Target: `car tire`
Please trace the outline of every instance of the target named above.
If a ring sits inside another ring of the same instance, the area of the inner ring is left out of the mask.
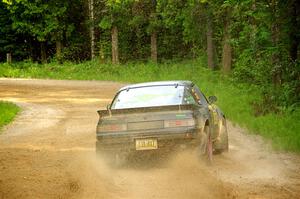
[[[208,164],[211,164],[213,160],[213,146],[212,139],[210,131],[210,128],[207,124],[204,128],[204,131],[201,136],[201,140],[199,146],[199,148],[201,159],[205,160]]]
[[[210,164],[212,164],[213,158],[213,146],[212,139],[210,131],[211,130],[208,130],[207,135],[207,146],[206,148],[207,152],[206,150],[207,162]],[[211,129],[209,127],[208,127],[208,129]]]
[[[214,147],[214,149],[213,153],[216,154],[220,154],[224,152],[227,152],[229,148],[228,139],[228,132],[225,118],[222,122],[222,129],[224,129],[224,133],[223,131],[220,136],[220,140],[219,142],[221,143],[216,144],[218,145]]]

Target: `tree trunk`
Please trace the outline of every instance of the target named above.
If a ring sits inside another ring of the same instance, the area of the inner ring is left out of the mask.
[[[46,63],[47,61],[46,46],[45,42],[41,42],[41,61],[42,63]]]
[[[56,57],[59,62],[61,62],[62,54],[61,56],[62,48],[62,42],[60,41],[56,41]]]
[[[299,0],[294,0],[289,4],[291,4],[289,10],[290,13],[289,14],[290,16],[291,26],[289,30],[290,44],[290,50],[289,54],[292,61],[296,61],[298,58],[298,47],[300,43],[300,36],[298,32],[299,32],[300,28],[300,17],[297,21],[297,18],[300,14],[300,4]]]
[[[224,44],[223,44],[222,61],[222,66],[224,74],[226,74],[230,73],[231,69],[232,59],[232,50],[231,46],[229,42],[230,42],[229,22],[229,19],[227,18],[224,25],[224,35],[223,40]]]
[[[151,39],[151,58],[152,62],[157,63],[157,32],[155,27],[153,30],[152,28]],[[157,18],[156,13],[157,2],[156,0],[152,0],[152,7],[151,9],[152,11],[150,15],[150,23],[155,23],[157,22]]]
[[[93,60],[95,57],[95,38],[94,21],[94,0],[89,0],[90,21],[91,21],[90,27],[90,31],[91,47],[90,46],[91,53],[91,59]]]
[[[256,39],[257,31],[257,23],[255,17],[251,17],[250,22],[252,29],[252,30],[250,34],[250,39],[251,47],[253,50],[256,56],[257,50],[257,37]],[[256,4],[256,0],[254,0],[252,4],[252,12],[256,12],[257,8]]]
[[[154,30],[154,32],[152,32],[151,37],[151,60],[155,63],[157,63],[157,34]]]
[[[214,55],[213,51],[214,49],[213,38],[212,21],[210,14],[209,16],[208,14],[207,21],[207,51],[208,66],[210,69],[214,69],[215,68],[214,59]]]
[[[57,40],[56,43],[56,58],[59,64],[62,64],[63,62],[61,53],[62,49],[63,45],[62,47],[62,42],[59,40]]]
[[[12,63],[12,54],[11,53],[7,53],[7,63],[10,64]]]
[[[35,60],[35,58],[33,50],[34,47],[32,46],[34,45],[31,37],[29,37],[28,41],[29,39],[29,47],[30,57],[31,61]]]
[[[102,45],[101,44],[99,51],[99,59],[100,63],[104,63],[105,61],[105,57]]]
[[[224,42],[222,58],[222,65],[224,74],[226,74],[230,73],[231,69],[232,59],[232,49],[229,43],[229,39],[227,38],[223,38],[225,39]]]
[[[272,57],[272,61],[273,69],[272,73],[273,77],[273,83],[275,87],[275,88],[279,88],[279,87],[282,83],[282,70],[279,57],[280,50],[278,49],[273,53]],[[274,47],[277,48],[279,43],[279,32],[278,15],[278,5],[276,1],[272,1],[271,7],[272,11],[273,21],[271,26],[272,38],[272,42]]]
[[[119,64],[119,60],[118,47],[118,30],[116,26],[113,26],[111,35],[112,37],[112,63],[115,64]]]

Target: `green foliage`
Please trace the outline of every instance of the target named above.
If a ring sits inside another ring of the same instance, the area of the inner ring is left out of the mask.
[[[234,79],[238,82],[245,82],[258,85],[262,87],[263,99],[261,106],[269,106],[270,111],[278,112],[279,109],[284,109],[290,106],[294,106],[299,103],[300,99],[297,93],[297,88],[300,82],[296,80],[299,75],[299,63],[291,61],[290,55],[288,52],[290,46],[285,44],[289,39],[288,31],[291,27],[287,25],[294,16],[286,16],[290,11],[292,3],[285,7],[281,7],[281,2],[252,1],[243,1],[233,4],[232,9],[232,19],[234,22],[231,27],[232,39],[232,43],[236,56],[235,56],[233,73]]]
[[[22,60],[27,56],[27,52],[23,50],[26,49],[26,45],[20,41],[24,40],[24,35],[16,33],[13,29],[11,25],[12,22],[10,17],[10,13],[8,9],[7,10],[7,5],[0,1],[0,36],[0,62],[5,61],[6,55],[6,53],[12,53],[14,58],[16,56],[15,60]]]
[[[85,36],[85,38],[79,42],[84,46],[86,46],[86,37],[88,34],[86,27],[85,29],[86,24],[84,23],[86,14],[83,10],[84,8],[84,0],[74,0],[60,1],[56,0],[44,1],[38,0],[34,1],[28,0],[20,0],[16,1],[8,1],[4,3],[0,0],[0,17],[1,15],[0,24],[1,28],[5,24],[6,30],[5,37],[9,44],[3,47],[3,54],[7,52],[12,52],[13,58],[15,60],[22,60],[27,59],[38,60],[42,59],[40,53],[41,51],[40,46],[42,42],[48,48],[44,51],[52,56],[55,54],[55,42],[60,41],[65,46],[78,46],[78,38]],[[0,41],[0,54],[1,52],[2,44]],[[0,60],[2,61],[4,56],[1,56]],[[81,54],[90,54],[88,53],[83,53],[82,49]],[[88,55],[84,58],[81,55],[81,59],[88,57]]]
[[[0,101],[0,128],[7,124],[14,119],[14,118],[19,111],[20,110],[19,107],[11,103],[7,102]]]
[[[112,26],[111,20],[110,17],[106,16],[104,16],[101,21],[99,25],[99,27],[106,30],[106,29],[110,29]]]
[[[11,17],[13,22],[12,27],[18,31],[16,32],[24,33],[28,33],[36,37],[40,41],[46,41],[50,35],[55,32],[57,35],[60,30],[62,26],[59,20],[65,13],[66,9],[65,5],[61,1],[53,2],[55,1],[50,1],[46,3],[42,1],[35,1],[24,0],[20,1],[14,1],[8,6],[11,13]]]

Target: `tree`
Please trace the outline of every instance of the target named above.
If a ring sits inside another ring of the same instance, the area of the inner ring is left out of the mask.
[[[212,21],[213,21],[212,15],[209,4],[206,5],[207,11],[207,28],[206,32],[207,40],[207,54],[208,66],[210,69],[214,69],[215,68],[214,57],[214,50],[213,33]]]
[[[225,9],[224,26],[223,41],[222,60],[222,69],[225,74],[227,74],[231,71],[232,59],[232,48],[230,42],[230,37],[231,39],[230,32],[230,21],[231,23],[230,16],[230,8],[227,4],[225,7]]]
[[[112,63],[115,64],[119,64],[119,56],[118,41],[118,29],[116,25],[113,25],[112,30],[110,31],[112,31],[111,35],[112,39]]]
[[[91,59],[94,59],[95,57],[95,38],[94,21],[95,21],[94,16],[94,0],[89,0],[89,10],[90,26],[90,32],[91,48]]]
[[[296,0],[290,0],[288,6],[288,12],[289,18],[288,16],[289,21],[288,23],[290,28],[289,29],[289,54],[292,61],[295,62],[298,58],[299,60],[299,54],[300,48],[299,50],[300,42],[300,36],[299,32],[300,26],[300,2]]]
[[[106,0],[108,1],[105,1],[105,10],[106,12],[101,21],[99,25],[101,28],[106,29],[110,29],[111,31],[111,43],[112,63],[115,64],[119,64],[119,33],[118,26],[121,25],[122,17],[127,6],[130,2],[131,1]]]
[[[1,1],[0,2],[0,36],[1,34],[0,41],[0,61],[5,61],[6,59],[6,54],[8,53],[12,53],[13,55],[14,60],[21,60],[27,58],[29,50],[25,50],[29,47],[24,42],[25,38],[26,40],[26,35],[16,33],[13,29],[11,25],[12,21],[11,19],[10,12],[7,8],[7,4]]]
[[[157,31],[155,27],[156,23],[157,25],[156,8],[156,4],[157,4],[156,0],[152,0],[152,11],[150,15],[150,24],[152,25],[151,36],[151,60],[155,63],[157,63]]]
[[[17,33],[30,35],[34,38],[37,39],[40,44],[41,56],[41,61],[44,63],[47,59],[47,43],[52,41],[56,43],[56,53],[57,57],[61,57],[62,45],[63,33],[69,28],[65,22],[66,12],[70,2],[68,1],[61,1],[57,0],[47,1],[38,0],[34,1],[26,0],[20,0],[16,1],[12,1],[6,5],[10,12],[12,21],[12,25],[13,29],[15,29]]]

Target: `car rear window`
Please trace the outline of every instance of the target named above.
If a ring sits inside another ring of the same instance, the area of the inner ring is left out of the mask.
[[[163,106],[172,105],[177,105],[185,103],[184,96],[184,90],[185,90],[184,86],[177,86],[171,85],[173,86],[157,86],[145,87],[133,88],[119,92],[119,93],[114,100],[111,108],[114,109],[135,108],[142,107]]]

